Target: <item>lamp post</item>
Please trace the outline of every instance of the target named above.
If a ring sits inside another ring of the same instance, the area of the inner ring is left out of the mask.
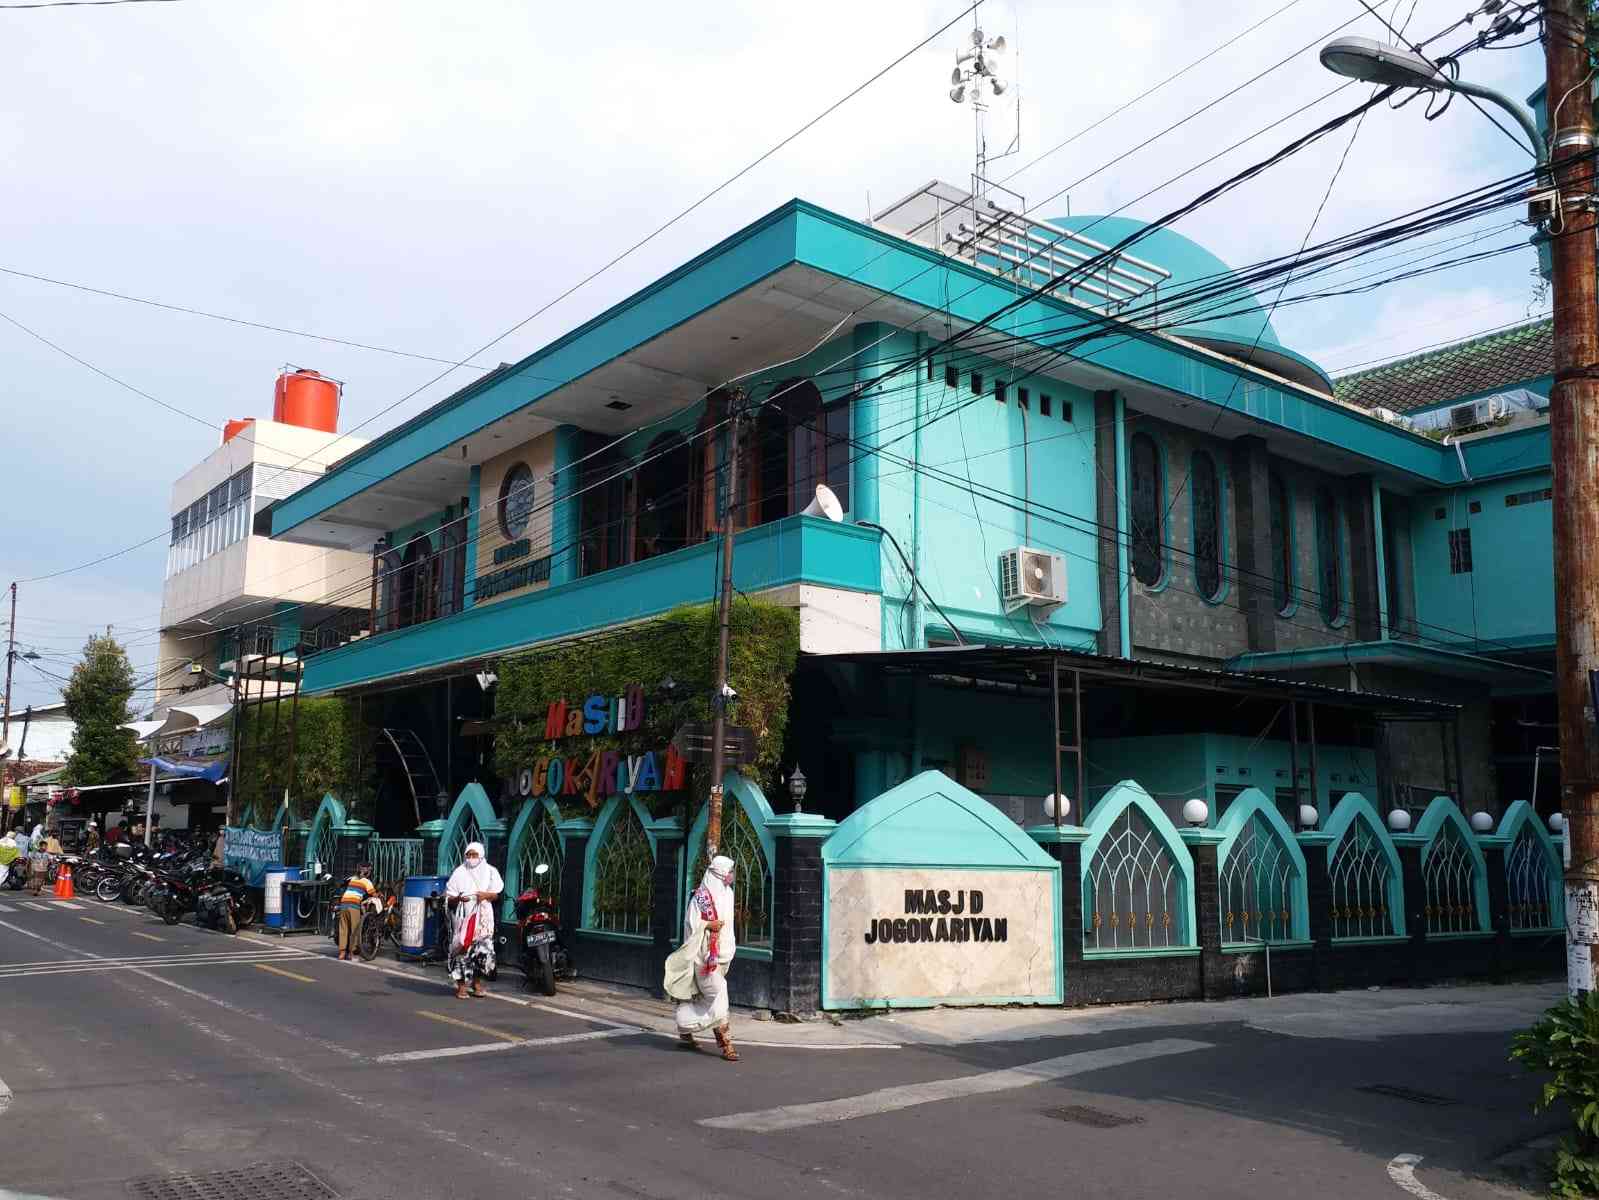
[[[1496,90],[1447,76],[1419,53],[1363,37],[1351,36],[1334,39],[1321,49],[1319,57],[1324,67],[1336,74],[1380,86],[1454,92],[1487,101],[1502,109],[1514,119],[1527,137],[1529,149],[1541,170],[1549,165],[1547,153],[1532,117],[1523,106]]]
[[[802,804],[808,788],[808,782],[800,767],[796,764],[787,781],[788,790],[794,806],[793,811],[797,814],[802,813]]]
[[[1599,451],[1599,254],[1596,250],[1593,152],[1596,142],[1587,36],[1589,0],[1542,0],[1550,150],[1524,108],[1492,89],[1448,77],[1421,53],[1360,38],[1340,38],[1322,47],[1322,64],[1338,74],[1386,86],[1456,92],[1492,103],[1512,116],[1527,137],[1538,166],[1539,184],[1555,188],[1561,227],[1549,238],[1554,326],[1554,379],[1550,407],[1551,462],[1553,481],[1556,663],[1562,807],[1567,815],[1569,863],[1565,877],[1568,991],[1575,996],[1595,989],[1599,962],[1599,733],[1590,704],[1590,673],[1599,667],[1599,483],[1590,467]]]

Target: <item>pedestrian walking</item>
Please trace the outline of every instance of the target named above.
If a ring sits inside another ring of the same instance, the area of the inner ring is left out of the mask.
[[[377,892],[370,878],[373,869],[369,863],[361,863],[356,872],[345,884],[337,905],[336,918],[336,938],[340,961],[354,959],[358,951],[359,934],[364,912],[364,902]]]
[[[676,1005],[676,1024],[682,1046],[697,1050],[694,1033],[712,1029],[723,1058],[731,1063],[740,1060],[731,1038],[726,976],[736,952],[733,881],[735,863],[723,855],[712,859],[700,884],[690,898],[684,922],[683,950],[692,956],[694,985],[697,995]]]
[[[90,821],[87,826],[84,848],[85,855],[92,855],[100,848],[101,840],[96,821]]]
[[[469,979],[473,996],[484,997],[483,983],[495,968],[494,915],[493,906],[505,887],[499,872],[487,862],[483,845],[475,842],[467,845],[462,863],[450,876],[445,889],[452,916],[452,933],[448,964],[451,978],[456,982],[456,999],[467,999]]]

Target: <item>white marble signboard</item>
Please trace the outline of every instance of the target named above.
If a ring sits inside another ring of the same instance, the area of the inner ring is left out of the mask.
[[[826,868],[826,941],[823,986],[824,1006],[832,1008],[995,1001],[1059,1003],[1058,876],[1051,871],[1023,869],[856,867],[840,865]]]

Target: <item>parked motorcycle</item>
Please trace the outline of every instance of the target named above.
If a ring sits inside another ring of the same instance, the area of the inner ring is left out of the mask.
[[[246,925],[254,920],[253,906],[246,896],[241,903],[227,885],[221,882],[211,882],[200,890],[196,898],[196,924],[213,929],[224,930],[230,934],[236,934],[241,926],[241,917],[247,917]]]
[[[548,996],[556,995],[556,974],[570,977],[572,966],[568,950],[560,934],[559,912],[540,889],[551,868],[542,862],[534,868],[535,885],[518,895],[516,910],[524,973],[528,986]]]

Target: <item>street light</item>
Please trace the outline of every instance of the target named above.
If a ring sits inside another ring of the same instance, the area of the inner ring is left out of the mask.
[[[1341,76],[1386,87],[1455,92],[1487,101],[1509,113],[1522,129],[1540,168],[1547,167],[1547,152],[1531,115],[1511,98],[1490,88],[1449,77],[1419,53],[1364,37],[1348,36],[1328,42],[1319,53],[1320,62],[1330,71]]]
[[[789,793],[794,804],[794,810],[796,814],[802,812],[802,803],[808,788],[808,781],[797,764],[789,776],[787,783]]]

